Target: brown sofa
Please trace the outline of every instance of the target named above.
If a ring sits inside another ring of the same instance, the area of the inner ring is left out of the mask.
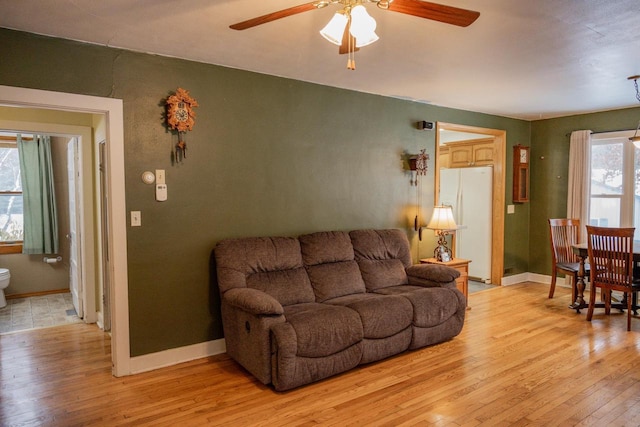
[[[412,265],[408,239],[402,230],[358,230],[349,232],[336,231],[314,233],[293,238],[289,237],[244,238],[223,240],[214,248],[227,353],[264,384],[272,383],[276,390],[283,391],[346,371],[360,364],[376,361],[405,351],[438,343],[456,336],[462,329],[465,313],[465,299],[454,283],[460,272],[444,266],[425,264]]]

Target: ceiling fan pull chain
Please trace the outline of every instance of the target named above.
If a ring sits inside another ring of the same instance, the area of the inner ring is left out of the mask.
[[[350,14],[347,25],[347,30],[349,35],[348,40],[348,58],[347,69],[351,70],[355,70],[355,38],[351,34],[351,27],[352,19]]]

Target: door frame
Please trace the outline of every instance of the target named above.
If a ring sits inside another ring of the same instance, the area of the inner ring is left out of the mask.
[[[434,204],[438,206],[438,200],[440,184],[439,170],[440,170],[439,160],[440,130],[446,130],[487,135],[493,137],[494,151],[493,175],[492,232],[491,283],[496,284],[501,284],[504,271],[504,230],[505,208],[505,186],[506,180],[504,171],[506,159],[506,131],[504,130],[486,128],[442,122],[437,122],[436,126],[434,186]]]
[[[88,218],[84,213],[83,181],[85,169],[82,164],[81,155],[81,149],[83,139],[76,136],[71,136],[66,143],[67,165],[68,201],[69,217],[70,222],[69,237],[70,250],[69,257],[70,288],[73,304],[79,317],[83,318],[90,302],[95,307],[95,298],[91,301],[86,301],[86,288],[91,287],[95,289],[95,280],[88,281],[83,279],[94,279],[96,275],[90,276],[85,274],[84,263],[95,263],[94,247],[88,247],[83,241],[88,231],[91,235],[94,228],[93,223],[89,230],[84,220]],[[87,255],[94,255],[90,261],[86,259]],[[85,142],[91,148],[91,139]],[[92,204],[89,212],[95,212]],[[73,200],[73,210],[70,208]],[[85,323],[90,323],[86,318]]]
[[[129,311],[128,296],[126,224],[124,142],[123,102],[119,99],[73,94],[0,85],[0,105],[48,109],[85,113],[104,116],[106,123],[107,142],[108,180],[109,186],[107,196],[110,200],[109,211],[108,238],[111,263],[110,267],[111,279],[109,286],[111,293],[111,314],[112,324],[111,335],[112,375],[117,376],[130,375]]]

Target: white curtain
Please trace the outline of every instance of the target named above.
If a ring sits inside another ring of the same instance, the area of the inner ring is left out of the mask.
[[[581,224],[580,239],[582,242],[586,242],[586,226],[589,222],[589,207],[590,185],[589,175],[590,165],[590,154],[591,130],[580,130],[571,133],[570,141],[568,183],[567,208],[567,218],[579,219]]]

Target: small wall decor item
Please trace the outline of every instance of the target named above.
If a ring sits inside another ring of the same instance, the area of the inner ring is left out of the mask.
[[[415,180],[411,179],[411,184],[416,186],[416,205],[417,211],[414,220],[414,228],[419,234],[419,240],[422,241],[422,225],[420,224],[422,200],[422,187],[419,183],[418,176],[426,176],[428,165],[429,156],[426,152],[426,149],[422,149],[418,155],[413,155],[409,157],[409,167],[412,174],[415,172]]]
[[[518,145],[514,146],[513,175],[513,203],[523,203],[529,201],[529,147]]]
[[[426,149],[422,149],[419,155],[413,155],[409,156],[409,167],[412,174],[415,172],[415,181],[413,178],[410,183],[417,186],[418,182],[418,176],[425,176],[428,169],[428,165],[429,155],[425,153]]]
[[[177,88],[176,93],[168,97],[166,101],[167,115],[166,114],[167,125],[172,129],[178,131],[178,141],[176,148],[175,157],[176,161],[180,161],[186,157],[186,143],[183,138],[187,131],[191,131],[195,123],[195,113],[193,109],[198,106],[197,101],[190,96],[188,90],[181,88]]]

